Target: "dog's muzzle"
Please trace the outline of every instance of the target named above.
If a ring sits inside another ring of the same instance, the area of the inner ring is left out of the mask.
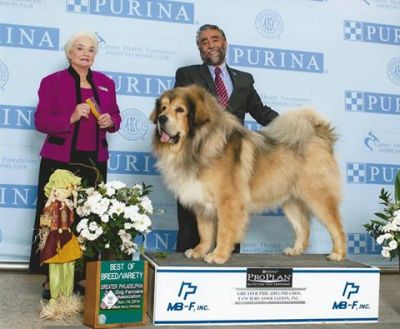
[[[172,136],[167,132],[166,126],[168,122],[168,117],[165,115],[160,115],[157,120],[158,131],[160,135],[160,141],[163,143],[167,143],[176,144],[179,142],[180,136],[179,131],[176,135]]]

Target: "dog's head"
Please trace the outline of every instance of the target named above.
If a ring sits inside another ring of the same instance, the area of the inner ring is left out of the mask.
[[[180,87],[169,90],[163,93],[156,101],[155,107],[149,118],[157,127],[155,133],[155,137],[160,143],[179,144],[190,138],[194,137],[196,130],[203,126],[213,118],[213,113],[219,108],[215,98],[204,89],[197,86],[194,85],[186,87]]]

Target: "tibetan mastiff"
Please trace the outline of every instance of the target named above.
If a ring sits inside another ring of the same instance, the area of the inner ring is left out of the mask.
[[[235,244],[243,240],[249,220],[249,215],[281,206],[295,233],[295,243],[283,251],[287,255],[300,255],[307,249],[310,231],[310,218],[313,214],[325,225],[331,237],[333,246],[332,252],[327,256],[329,260],[341,261],[346,257],[345,235],[338,210],[341,197],[341,179],[333,148],[336,136],[330,124],[311,109],[292,110],[279,116],[260,132],[253,132],[242,126],[235,116],[222,109],[212,95],[202,88],[194,85],[165,91],[158,99],[150,118],[156,126],[153,139],[153,151],[157,158],[156,164],[167,186],[179,199],[182,204],[192,209],[197,217],[200,241],[196,247],[185,252],[187,258],[204,258],[205,262],[223,264],[229,259]]]

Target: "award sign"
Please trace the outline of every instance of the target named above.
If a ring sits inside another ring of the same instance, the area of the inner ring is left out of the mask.
[[[87,267],[84,318],[84,324],[91,326],[93,328],[104,328],[136,326],[145,324],[146,315],[147,275],[147,262],[141,260],[139,261],[112,261],[88,262]]]

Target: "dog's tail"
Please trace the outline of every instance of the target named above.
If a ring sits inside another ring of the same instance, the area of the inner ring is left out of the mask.
[[[279,116],[268,126],[267,130],[269,136],[277,141],[277,142],[286,144],[290,147],[304,147],[310,140],[313,136],[317,136],[323,139],[326,143],[332,147],[337,140],[337,136],[333,128],[330,123],[314,110],[305,108],[305,109],[292,110]]]

